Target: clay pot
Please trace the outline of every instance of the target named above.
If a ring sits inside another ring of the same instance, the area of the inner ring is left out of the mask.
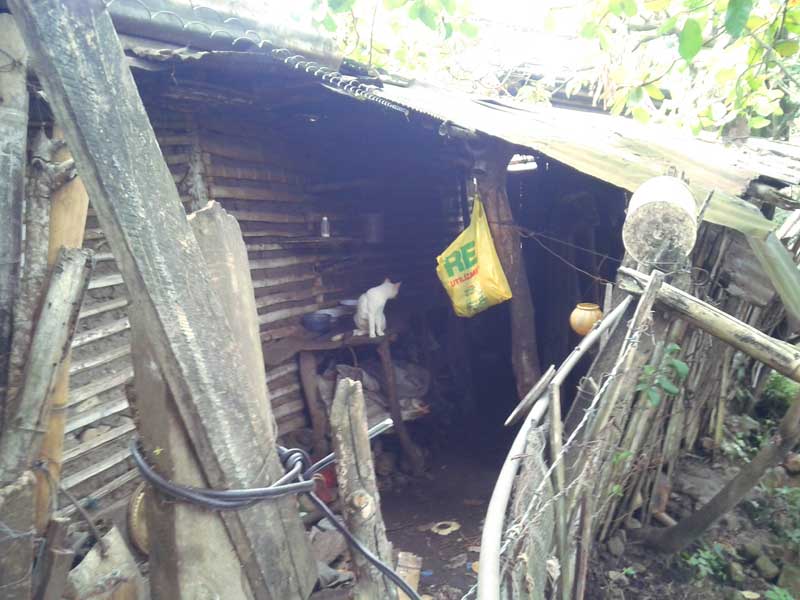
[[[603,313],[598,305],[593,303],[579,303],[572,312],[569,319],[571,328],[580,336],[585,336],[591,330],[595,323],[603,317]]]

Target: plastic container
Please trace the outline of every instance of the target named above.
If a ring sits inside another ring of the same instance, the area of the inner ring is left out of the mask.
[[[333,319],[330,314],[317,312],[306,314],[302,316],[302,324],[307,330],[318,333],[325,333],[331,329]]]
[[[325,238],[329,238],[331,234],[330,231],[330,224],[329,220],[327,216],[323,216],[321,220],[320,227],[320,233],[321,237]]]

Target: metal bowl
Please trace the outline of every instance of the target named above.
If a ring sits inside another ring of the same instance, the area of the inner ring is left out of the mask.
[[[303,315],[302,320],[302,324],[307,330],[318,333],[324,333],[330,330],[332,325],[333,320],[332,315],[318,311]]]

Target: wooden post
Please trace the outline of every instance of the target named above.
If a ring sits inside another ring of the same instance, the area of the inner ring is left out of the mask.
[[[0,433],[3,427],[9,356],[11,348],[13,309],[17,291],[21,248],[21,226],[25,172],[29,97],[27,90],[27,51],[23,40],[10,14],[0,14],[0,63],[3,67],[0,71],[0,169]]]
[[[34,556],[33,504],[34,476],[26,471],[13,484],[0,488],[0,522],[3,526],[0,530],[0,600],[14,600],[31,598],[31,572]]]
[[[317,380],[317,361],[314,353],[310,351],[301,351],[298,356],[299,370],[302,388],[312,426],[312,455],[314,459],[320,459],[329,453],[329,447],[326,437],[328,419],[319,395]]]
[[[60,480],[62,461],[66,412],[63,407],[67,404],[68,399],[71,353],[69,350],[61,365],[52,395],[50,416],[39,456],[44,467],[49,473],[49,477],[37,470],[36,509],[36,529],[41,532],[48,522],[51,506],[51,491],[53,483]],[[53,190],[50,203],[49,235],[47,259],[48,265],[53,265],[61,247],[72,248],[82,248],[88,207],[88,196],[80,178],[75,177]],[[72,158],[64,143],[54,153],[54,161],[58,164],[69,164]],[[57,129],[53,133],[53,140],[63,139],[63,133]]]
[[[390,545],[387,539],[380,506],[380,500],[376,482],[373,459],[369,440],[365,406],[361,383],[347,378],[339,378],[331,410],[331,425],[334,450],[337,457],[336,470],[340,494],[343,501],[344,516],[350,530],[360,542],[387,564],[393,564]],[[354,597],[358,600],[397,599],[397,588],[389,581],[359,553],[353,552],[353,558],[356,586]]]
[[[149,491],[146,503],[146,520],[150,542],[151,588],[154,599],[190,599],[209,594],[236,600],[246,600],[252,593],[248,581],[240,576],[241,566],[220,514],[184,503],[177,503]],[[254,297],[244,242],[237,222],[215,202],[188,217],[210,271],[212,289],[219,294],[228,318],[235,326],[234,338],[238,340],[252,388],[258,391],[241,410],[269,423],[267,444],[274,454],[276,431],[268,398]],[[131,314],[136,393],[135,409],[144,445],[160,474],[183,484],[202,487],[207,485],[159,366],[145,337],[140,315],[135,309]],[[294,547],[284,549],[301,559],[306,542],[294,498],[285,498],[266,504],[272,516],[262,527],[275,530],[275,538],[285,537]],[[270,480],[276,479],[282,474],[275,460],[267,464]],[[197,531],[203,531],[203,542],[198,544]]]
[[[421,475],[424,471],[424,458],[420,450],[412,440],[403,420],[401,407],[398,399],[395,373],[390,350],[390,344],[388,340],[384,340],[379,344],[377,349],[383,368],[385,388],[391,414],[394,424],[394,429],[404,453],[410,462],[415,475]]]
[[[52,270],[42,309],[33,337],[15,414],[11,415],[0,438],[0,482],[10,482],[31,465],[32,460],[38,455],[44,426],[47,422],[50,410],[50,400],[56,381],[59,367],[68,351],[76,326],[81,303],[93,265],[92,253],[83,249],[62,250]]]
[[[506,169],[512,154],[511,146],[503,142],[488,141],[475,154],[474,175],[477,179],[478,187],[485,209],[496,250],[512,292],[510,304],[511,322],[511,345],[512,363],[519,398],[523,398],[539,378],[541,373],[538,353],[533,303],[518,232],[507,194]]]
[[[216,293],[211,290],[209,273],[197,242],[187,222],[172,176],[165,164],[107,10],[100,0],[10,0],[9,4],[31,54],[57,121],[61,124],[103,230],[119,266],[149,344],[167,382],[208,484],[218,489],[266,486],[276,458],[268,443],[270,426],[264,417],[244,410],[257,396],[229,322]],[[259,600],[306,599],[317,577],[307,547],[285,536],[274,521],[274,509],[262,503],[245,510],[224,513],[223,518],[254,596]]]
[[[69,519],[63,518],[56,518],[49,522],[42,548],[39,552],[39,559],[36,563],[33,580],[33,600],[60,600],[66,584],[68,575],[74,558],[74,552],[64,547]]]
[[[777,340],[715,307],[710,305],[675,287],[664,283],[658,291],[657,300],[663,306],[676,313],[683,319],[727,343],[736,349],[762,362],[795,381],[800,382],[800,350],[782,341]],[[619,286],[632,293],[640,294],[650,280],[650,276],[622,266],[619,271],[620,278]]]

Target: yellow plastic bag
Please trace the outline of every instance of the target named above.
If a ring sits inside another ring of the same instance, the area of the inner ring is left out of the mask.
[[[510,299],[512,294],[495,249],[488,224],[481,201],[475,198],[470,224],[437,259],[437,274],[451,299],[456,314],[463,317],[470,317],[492,306]]]

